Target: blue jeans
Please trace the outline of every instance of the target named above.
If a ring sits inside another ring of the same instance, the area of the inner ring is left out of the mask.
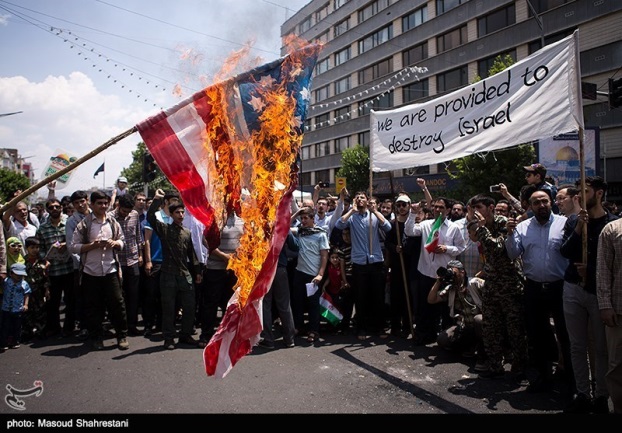
[[[601,319],[596,295],[586,291],[579,285],[565,281],[563,289],[563,304],[565,320],[570,342],[571,361],[575,379],[577,392],[584,394],[589,397],[591,393],[590,378],[590,370],[588,362],[588,348],[590,340],[593,340],[595,367],[595,380],[596,384],[595,397],[608,396],[605,378],[607,370],[608,356],[604,325]]]

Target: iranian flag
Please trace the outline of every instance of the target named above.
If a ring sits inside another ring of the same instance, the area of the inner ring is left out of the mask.
[[[426,241],[424,248],[429,253],[434,253],[435,249],[439,244],[440,228],[444,222],[445,216],[442,214],[440,214],[431,227],[431,231]]]
[[[333,304],[332,297],[328,293],[324,291],[321,295],[319,299],[321,316],[325,318],[329,323],[335,326],[339,324],[342,320],[343,316],[336,306]]]

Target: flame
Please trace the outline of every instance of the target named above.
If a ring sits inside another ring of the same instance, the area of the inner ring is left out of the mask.
[[[273,79],[264,79],[256,84],[263,103],[257,106],[260,113],[260,130],[254,131],[251,137],[241,137],[231,123],[232,116],[228,114],[234,107],[230,106],[227,96],[233,91],[227,84],[205,88],[212,107],[224,107],[216,112],[212,112],[214,120],[206,131],[205,146],[209,155],[208,174],[212,184],[212,195],[210,202],[214,208],[216,220],[221,228],[232,211],[244,220],[244,232],[240,240],[240,245],[229,261],[227,266],[237,275],[237,302],[240,309],[244,308],[270,248],[270,242],[275,223],[277,207],[286,190],[274,187],[279,184],[290,185],[292,181],[292,170],[302,142],[299,120],[295,120],[296,98],[288,93],[287,86],[301,71],[303,58],[292,55],[296,49],[308,43],[298,38],[289,38],[286,43],[290,50],[290,55],[282,67],[283,78],[278,82]],[[249,46],[232,53],[217,77],[222,78],[231,74],[248,56]],[[261,64],[259,59],[251,59],[251,64]],[[249,195],[242,198],[242,189]],[[228,170],[231,165],[236,170]]]

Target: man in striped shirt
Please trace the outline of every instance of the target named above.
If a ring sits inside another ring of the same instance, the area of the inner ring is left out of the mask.
[[[613,403],[614,413],[622,414],[622,267],[620,258],[622,257],[622,218],[606,224],[599,236],[597,255],[596,287],[598,302],[601,318],[605,325],[605,330],[608,355],[608,366],[605,378],[610,397]]]

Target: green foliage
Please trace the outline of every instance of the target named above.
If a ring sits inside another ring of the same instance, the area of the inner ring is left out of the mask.
[[[459,180],[459,187],[451,196],[462,197],[466,200],[476,194],[489,192],[489,186],[504,183],[507,187],[509,192],[517,198],[521,188],[525,183],[523,166],[531,164],[536,158],[534,147],[530,144],[522,144],[518,146],[484,154],[472,155],[452,161],[456,171],[448,172],[450,178]],[[497,200],[503,198],[497,192],[490,195]]]
[[[143,165],[143,156],[148,152],[144,142],[138,143],[136,151],[132,152],[133,160],[129,167],[125,168],[121,171],[121,175],[127,178],[130,191],[133,194],[144,191],[144,183],[142,179]],[[156,179],[148,184],[148,196],[153,196],[156,189],[160,188],[166,191],[176,190],[164,175],[158,167]]]
[[[479,193],[489,193],[489,186],[504,183],[511,194],[517,198],[521,188],[525,183],[523,166],[533,163],[536,159],[535,149],[532,144],[523,144],[516,146],[497,151],[472,155],[451,161],[454,170],[448,173],[451,178],[459,181],[459,187],[451,196],[467,199]],[[506,69],[514,63],[512,56],[506,55],[505,57],[497,56],[489,70],[489,75],[491,76]],[[503,197],[497,193],[491,193],[492,197],[497,200]],[[478,75],[473,82],[482,80]]]
[[[30,187],[30,181],[26,176],[7,169],[0,169],[0,202],[4,203],[9,201],[15,197],[14,193],[19,190],[24,191]]]
[[[369,188],[369,173],[370,167],[369,152],[369,148],[358,144],[351,148],[345,149],[342,153],[341,167],[336,174],[337,177],[345,177],[348,191],[352,195],[358,191],[367,191]]]

